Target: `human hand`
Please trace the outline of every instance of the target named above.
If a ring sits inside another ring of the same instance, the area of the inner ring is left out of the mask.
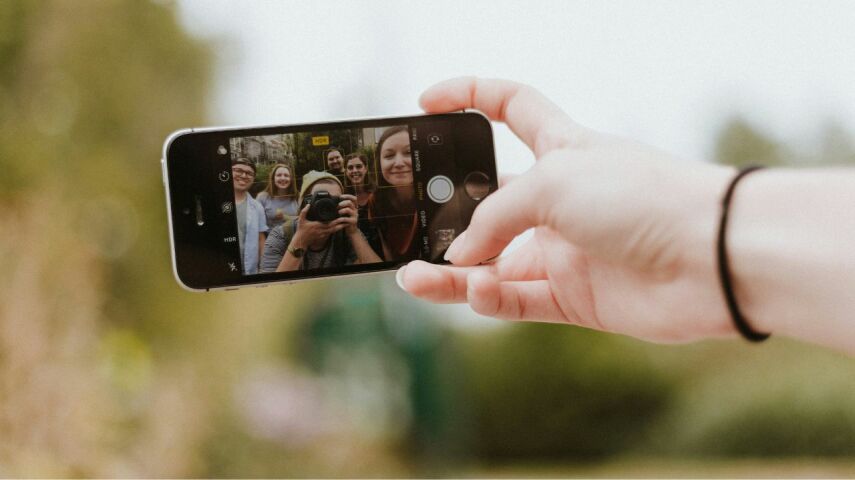
[[[297,228],[293,236],[291,243],[292,246],[306,248],[311,245],[324,241],[333,233],[341,229],[332,222],[326,223],[318,221],[308,220],[307,215],[311,205],[307,205],[299,212]]]
[[[356,206],[356,197],[349,194],[344,194],[340,196],[339,208],[338,212],[340,217],[332,221],[331,225],[335,226],[337,230],[344,229],[348,235],[351,235],[358,232],[357,224],[358,222],[358,210]]]
[[[427,112],[444,112],[472,108],[480,110],[493,120],[504,122],[534,153],[538,161],[529,171],[511,180],[487,198],[476,209],[468,229],[449,247],[446,257],[454,266],[433,265],[418,260],[398,271],[399,284],[412,295],[438,303],[469,303],[477,313],[512,320],[535,320],[574,324],[655,341],[672,342],[734,334],[715,271],[715,237],[721,196],[733,172],[731,168],[679,160],[653,148],[581,127],[533,88],[508,81],[467,78],[452,79],[429,88],[419,100]],[[535,234],[522,247],[490,264],[481,264],[499,255],[512,239],[532,227]]]

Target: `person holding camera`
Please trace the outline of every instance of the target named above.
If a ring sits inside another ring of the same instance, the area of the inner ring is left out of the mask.
[[[381,262],[381,258],[375,253],[357,226],[358,218],[355,196],[343,193],[343,186],[336,176],[326,172],[311,171],[304,176],[300,196],[301,209],[298,218],[272,229],[266,240],[261,268],[262,272],[277,272],[341,267],[345,265]]]

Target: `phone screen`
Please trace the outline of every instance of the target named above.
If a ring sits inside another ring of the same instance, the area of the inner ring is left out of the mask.
[[[479,114],[467,113],[288,127],[195,132],[174,139],[166,152],[176,272],[181,282],[192,288],[209,288],[390,269],[418,258],[438,264],[451,242],[465,229],[477,204],[497,187],[490,124]]]

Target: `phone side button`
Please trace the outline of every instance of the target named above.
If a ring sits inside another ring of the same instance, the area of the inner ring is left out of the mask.
[[[161,160],[162,180],[165,187],[167,184],[167,176],[165,163],[165,159],[162,158]]]

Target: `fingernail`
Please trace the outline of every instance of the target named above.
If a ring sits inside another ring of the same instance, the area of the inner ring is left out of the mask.
[[[464,242],[465,232],[464,232],[455,239],[446,251],[443,258],[447,261],[451,261],[454,256],[458,254],[461,249]]]
[[[406,268],[406,266],[404,266],[397,270],[397,271],[395,275],[396,282],[399,287],[400,288],[404,291],[406,292],[407,291],[405,287],[404,288],[403,280],[404,272]]]

